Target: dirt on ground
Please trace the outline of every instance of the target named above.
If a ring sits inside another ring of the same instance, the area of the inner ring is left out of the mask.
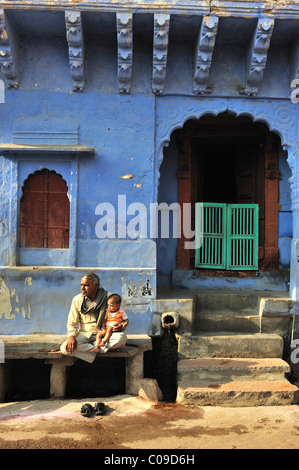
[[[107,399],[53,400],[39,400],[0,404],[0,449],[119,449],[165,449],[170,451],[190,449],[299,449],[299,405],[285,406],[231,408],[215,406],[205,407],[182,406],[175,403],[151,402],[138,397],[123,395]],[[103,401],[106,407],[105,415],[87,418],[80,414],[81,404],[88,403],[94,405],[96,401]]]

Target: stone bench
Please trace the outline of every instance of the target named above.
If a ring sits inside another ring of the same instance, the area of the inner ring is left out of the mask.
[[[4,344],[4,360],[11,359],[43,359],[46,363],[51,365],[50,380],[50,392],[49,394],[51,398],[64,398],[66,390],[66,375],[67,367],[72,366],[76,360],[75,358],[63,355],[60,351],[60,346],[66,338],[65,335],[37,334],[32,334],[28,335],[0,335],[0,339]],[[111,350],[104,354],[100,353],[98,355],[101,359],[121,357],[125,358],[126,370],[126,394],[135,395],[152,400],[158,400],[162,398],[161,393],[155,379],[144,378],[144,370],[143,366],[144,352],[152,349],[151,337],[145,335],[128,335],[127,344],[118,351]],[[5,398],[5,362],[0,364],[0,402],[4,402]]]

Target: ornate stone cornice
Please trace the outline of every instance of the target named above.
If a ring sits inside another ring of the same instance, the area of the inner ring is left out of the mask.
[[[117,73],[119,93],[130,93],[132,88],[133,68],[133,18],[140,13],[147,13],[147,28],[154,17],[152,84],[152,92],[158,95],[170,91],[165,87],[168,62],[168,37],[172,35],[171,26],[174,15],[190,16],[180,8],[189,6],[199,18],[191,17],[190,24],[192,28],[201,22],[193,65],[193,74],[183,90],[183,94],[206,94],[211,92],[208,82],[218,26],[221,19],[217,14],[203,15],[203,5],[207,3],[194,0],[167,0],[162,7],[162,1],[113,0],[105,2],[98,0],[97,24],[101,25],[101,13],[109,10],[116,17],[117,33]],[[83,0],[78,3],[75,10],[70,9],[68,0],[57,2],[46,0],[32,0],[28,9],[37,10],[37,6],[48,5],[59,12],[64,5],[66,36],[68,44],[70,71],[74,91],[84,90],[85,68],[84,20],[88,29],[88,16],[84,12],[91,11],[96,3]],[[255,30],[247,52],[247,61],[246,76],[240,78],[232,94],[258,95],[267,60],[267,56],[275,20],[270,15],[270,5],[266,2],[251,1],[253,12],[257,13],[257,4],[261,7],[259,14],[268,6],[268,11],[257,18]],[[0,22],[2,33],[0,39],[0,64],[8,87],[17,87],[19,82],[19,40],[15,30],[11,26],[9,20],[19,25],[22,35],[22,7],[28,3],[18,0],[10,0],[9,7],[15,6],[20,12],[6,12],[0,8]],[[290,36],[291,46],[294,52],[291,56],[290,77],[299,78],[299,42]],[[225,1],[221,3],[211,0],[208,10],[216,12],[216,6],[221,7],[223,15]],[[253,17],[245,13],[245,2],[230,2],[231,7],[239,5],[244,14],[242,18]],[[48,30],[52,29],[57,33],[56,26],[51,18]],[[59,34],[65,34],[59,23]],[[244,80],[242,90],[240,90],[240,80]],[[226,15],[231,10],[227,3]],[[290,34],[295,31],[296,21]],[[286,94],[284,89],[281,96],[285,98]],[[232,21],[236,22],[238,31],[238,18]],[[35,18],[32,14],[31,26]],[[136,11],[131,8],[135,4]],[[31,15],[25,15],[27,20]],[[277,44],[280,39],[276,37]],[[4,2],[0,0],[0,6]],[[239,63],[243,64],[239,58]]]
[[[234,1],[228,0],[211,0],[210,7],[210,13],[213,13],[220,17],[228,17],[230,16],[235,17],[258,18],[268,15],[276,19],[299,19],[299,5],[297,0],[278,1],[268,0],[260,1],[262,0],[249,0],[251,1],[241,0]]]
[[[0,63],[3,74],[8,88],[17,88],[19,81],[19,43],[18,36],[16,32],[12,27],[3,9],[0,9],[0,31],[1,29],[0,38]]]
[[[152,83],[152,89],[153,93],[162,93],[163,91],[166,77],[168,45],[170,14],[154,14],[154,28],[153,51],[153,60]]]
[[[136,13],[145,12],[152,13],[156,13],[160,12],[172,14],[201,15],[201,16],[213,14],[219,17],[226,17],[231,16],[252,18],[267,15],[283,19],[288,18],[295,19],[299,19],[299,6],[298,1],[294,0],[279,1],[267,0],[252,0],[248,1],[242,0],[167,0],[92,0],[82,0],[79,2],[72,0],[32,0],[0,0],[0,8],[7,9],[42,9],[62,11],[74,9],[74,4],[77,11],[114,12],[130,11]]]
[[[274,26],[274,19],[264,17],[258,20],[251,45],[248,51],[246,69],[246,87],[244,91],[245,95],[256,95],[263,77],[264,71],[266,66],[268,50],[270,45],[271,38]]]
[[[71,75],[73,82],[73,91],[83,91],[84,86],[85,64],[85,54],[84,39],[81,15],[80,11],[74,11],[70,12],[65,12],[66,34],[68,45],[69,54],[70,70]]]
[[[214,49],[219,20],[217,16],[205,16],[203,18],[198,36],[194,69],[193,88],[194,93],[198,94],[209,93],[212,91],[208,87],[208,80],[212,59],[213,51]]]
[[[81,0],[80,2],[72,0],[63,0],[59,1],[55,0],[0,0],[0,8],[9,9],[42,9],[62,11],[69,10],[74,10],[74,5],[77,11],[115,12],[148,13],[162,13],[187,14],[192,14],[205,15],[210,13],[210,0],[132,0]]]
[[[131,90],[132,80],[133,58],[133,34],[132,30],[133,24],[133,15],[130,13],[116,13],[117,29],[118,55],[118,73],[119,91],[122,93],[129,93]]]

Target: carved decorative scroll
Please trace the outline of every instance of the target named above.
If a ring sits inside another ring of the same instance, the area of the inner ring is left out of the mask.
[[[274,27],[274,19],[270,18],[260,18],[257,23],[251,46],[248,52],[247,73],[246,87],[244,91],[246,95],[256,95],[263,77],[264,71],[266,66],[268,50],[270,45],[271,38]]]
[[[128,93],[131,91],[132,81],[133,59],[133,34],[132,30],[133,22],[133,15],[130,13],[116,13],[117,27],[118,53],[118,75],[119,89],[120,93]]]
[[[82,24],[81,13],[78,11],[69,11],[65,12],[66,34],[68,43],[69,55],[70,71],[73,83],[73,91],[83,91],[84,87],[85,77],[85,52],[83,31]]]
[[[16,33],[11,26],[7,17],[4,10],[0,8],[0,31],[1,29],[0,38],[0,62],[1,70],[3,74],[8,88],[17,88],[19,83],[19,44],[18,37]]]
[[[210,93],[211,89],[208,86],[208,80],[212,59],[213,51],[214,49],[219,20],[217,16],[204,16],[202,22],[201,27],[198,35],[198,39],[196,51],[195,65],[194,69],[193,90],[196,94]]]
[[[169,14],[154,14],[154,27],[153,50],[153,59],[152,82],[152,89],[153,93],[158,94],[163,92],[166,78],[167,63],[169,30],[170,16]]]

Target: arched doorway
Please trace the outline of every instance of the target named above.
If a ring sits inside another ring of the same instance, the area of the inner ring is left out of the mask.
[[[160,169],[159,203],[165,199],[166,191],[165,186],[166,174],[171,175],[170,168],[175,169],[178,177],[172,186],[172,192],[177,192],[177,200],[182,208],[183,203],[191,203],[193,210],[196,202],[230,204],[251,204],[258,205],[258,233],[257,254],[259,271],[274,271],[279,268],[280,258],[280,242],[285,265],[289,264],[290,253],[284,254],[289,250],[292,236],[292,216],[290,206],[290,190],[288,180],[291,174],[286,162],[286,154],[282,149],[278,135],[270,131],[266,125],[260,122],[253,122],[251,118],[244,116],[236,116],[226,112],[216,116],[207,114],[197,120],[189,119],[182,128],[174,132],[171,138],[169,148],[164,150],[164,159]],[[176,251],[176,259],[172,266],[181,269],[204,269],[196,266],[195,250],[186,250],[185,245],[186,240],[183,235],[177,242]],[[158,264],[163,250],[163,241],[158,248]],[[193,211],[192,229],[195,229],[195,215]],[[173,251],[173,243],[167,247]],[[284,210],[288,204],[288,210]]]

